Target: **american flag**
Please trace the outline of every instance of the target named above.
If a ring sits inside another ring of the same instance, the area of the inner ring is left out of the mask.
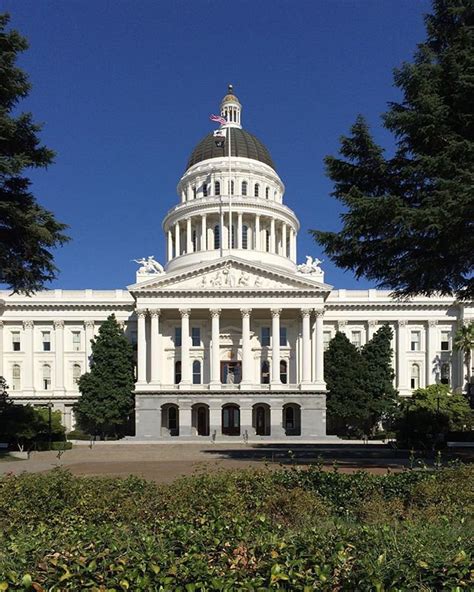
[[[209,117],[211,121],[219,123],[220,125],[224,125],[227,124],[227,120],[223,117],[218,115],[211,114]]]

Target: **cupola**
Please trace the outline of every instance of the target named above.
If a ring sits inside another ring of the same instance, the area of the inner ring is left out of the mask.
[[[238,98],[235,96],[232,84],[229,84],[227,93],[222,100],[221,105],[221,116],[227,120],[227,124],[222,127],[234,127],[241,128],[241,114],[242,106]]]

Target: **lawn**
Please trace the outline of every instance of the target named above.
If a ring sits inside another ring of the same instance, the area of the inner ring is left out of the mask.
[[[267,590],[382,591],[469,590],[474,586],[472,558],[473,544],[474,468],[465,466],[382,475],[324,472],[317,465],[307,470],[298,469],[225,471],[183,478],[169,485],[159,485],[133,477],[128,479],[76,477],[60,469],[47,474],[7,476],[0,480],[0,590],[171,591],[263,591]]]

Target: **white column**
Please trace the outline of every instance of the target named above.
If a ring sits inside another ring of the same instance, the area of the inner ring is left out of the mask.
[[[177,221],[174,228],[175,232],[175,257],[177,257],[181,255],[180,250],[181,252],[180,245],[180,225]]]
[[[290,259],[294,262],[296,262],[295,241],[295,233],[294,229],[290,225],[290,242],[289,246],[290,250]]]
[[[311,351],[310,328],[310,309],[301,309],[302,321],[302,347],[303,351],[302,360],[303,364],[302,373],[302,384],[310,384],[311,380]]]
[[[171,230],[167,230],[167,239],[168,239],[167,243],[168,247],[167,252],[167,261],[169,262],[173,257],[173,245],[172,234]]]
[[[201,251],[203,251],[207,250],[207,219],[206,215],[202,215],[201,218],[201,248],[200,246]]]
[[[242,213],[240,212],[238,213],[237,224],[237,249],[242,249],[242,225],[243,227],[242,220]]]
[[[186,221],[186,236],[187,240],[186,251],[188,254],[193,252],[192,233],[191,222],[191,217],[188,217]]]
[[[272,351],[271,374],[271,384],[276,385],[280,384],[280,319],[281,309],[271,309],[272,321]]]
[[[4,322],[0,320],[0,376],[4,376]]]
[[[372,338],[377,329],[378,323],[378,321],[373,319],[372,319],[368,321],[368,336],[367,341],[370,341]]]
[[[281,252],[284,257],[287,257],[288,255],[286,248],[287,238],[287,227],[286,223],[282,223],[282,250]]]
[[[31,319],[23,322],[24,335],[25,341],[25,359],[26,365],[24,375],[24,386],[23,391],[32,391],[34,387],[34,346],[33,341],[34,323]]]
[[[55,336],[55,380],[54,391],[64,391],[64,320],[54,320]]]
[[[211,339],[211,385],[215,387],[221,384],[220,369],[220,330],[219,325],[221,309],[211,309],[210,311],[212,320]]]
[[[397,386],[399,390],[408,390],[409,386],[407,372],[407,361],[406,357],[407,343],[406,320],[398,320],[397,337]]]
[[[179,309],[181,316],[181,359],[182,379],[180,385],[187,385],[191,384],[191,371],[190,348],[190,338],[189,323],[190,309]]]
[[[85,366],[86,372],[90,367],[92,351],[91,341],[94,336],[94,320],[87,320],[84,322],[85,332],[85,352],[86,362]]]
[[[253,383],[253,377],[251,374],[252,365],[251,354],[252,356],[250,337],[250,319],[251,309],[242,309],[240,310],[242,317],[242,379],[241,384],[245,385]]]
[[[270,227],[270,251],[272,254],[276,253],[276,241],[275,222],[275,218],[273,217],[271,218]]]
[[[159,327],[160,309],[150,310],[151,322],[150,332],[151,360],[151,382],[154,384],[160,384],[160,373],[159,369],[162,367],[161,350],[161,337]]]
[[[140,310],[136,312],[138,317],[137,326],[137,382],[143,384],[147,384],[147,352],[146,329],[146,310]]]
[[[260,227],[260,215],[257,214],[255,217],[255,236],[254,240],[255,240],[254,246],[254,250],[259,251],[261,250],[261,246]]]
[[[434,366],[437,348],[437,320],[428,320],[428,327],[426,335],[426,370],[425,387],[435,382],[433,374],[433,370]]]
[[[313,384],[316,380],[316,323],[315,319],[312,323],[312,318],[310,315],[310,322],[311,344],[311,381]]]
[[[319,384],[324,382],[324,337],[323,333],[324,329],[324,325],[323,321],[324,311],[323,309],[315,309],[316,319],[316,365],[315,382]]]

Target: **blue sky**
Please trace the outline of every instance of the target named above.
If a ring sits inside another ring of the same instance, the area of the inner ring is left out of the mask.
[[[37,121],[45,123],[41,139],[58,154],[51,168],[31,173],[37,199],[70,226],[72,241],[55,253],[60,275],[50,288],[120,288],[133,283],[136,265],[129,260],[152,254],[164,262],[165,242],[160,225],[166,211],[177,203],[176,186],[193,146],[212,129],[207,115],[216,111],[230,81],[243,105],[243,126],[267,144],[286,187],[285,203],[295,211],[302,223],[298,243],[299,260],[307,253],[325,260],[326,281],[339,288],[364,288],[372,285],[334,267],[308,235],[308,228],[338,229],[340,206],[330,195],[331,183],[324,175],[323,156],[337,153],[339,136],[346,133],[359,112],[367,117],[377,140],[390,150],[391,138],[381,127],[380,116],[389,101],[401,97],[392,80],[392,69],[412,57],[416,44],[424,39],[423,15],[431,9],[428,0],[92,0],[3,0],[1,9],[11,13],[11,24],[29,39],[30,48],[18,62],[29,74],[34,89],[20,107],[32,111]]]

